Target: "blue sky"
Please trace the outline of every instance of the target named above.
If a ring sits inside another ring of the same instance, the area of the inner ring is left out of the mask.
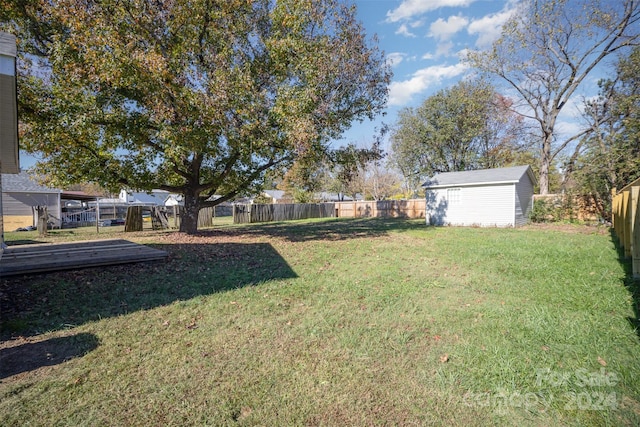
[[[392,67],[394,75],[390,87],[389,99],[385,115],[374,122],[356,123],[336,145],[351,142],[361,145],[370,145],[376,128],[383,122],[389,125],[394,125],[398,111],[404,107],[419,106],[425,99],[439,90],[453,85],[473,71],[463,65],[461,57],[467,49],[487,49],[499,37],[501,27],[515,10],[516,1],[506,0],[357,0],[358,17],[362,22],[368,35],[378,34],[380,48],[384,51]]]
[[[475,71],[464,67],[461,58],[468,49],[487,50],[500,35],[501,27],[515,11],[518,4],[518,0],[356,0],[358,15],[368,35],[378,34],[379,47],[385,52],[394,72],[385,116],[373,122],[356,123],[344,134],[342,139],[334,142],[336,146],[351,142],[359,146],[370,145],[376,130],[382,122],[391,125],[395,123],[398,111],[404,107],[414,107],[420,105],[425,99],[439,90],[453,85]],[[580,100],[597,94],[596,83],[599,77],[595,75],[576,93],[574,105],[567,105],[561,114],[556,129],[560,135],[573,135],[579,127]],[[503,91],[504,95],[510,96],[508,91]]]

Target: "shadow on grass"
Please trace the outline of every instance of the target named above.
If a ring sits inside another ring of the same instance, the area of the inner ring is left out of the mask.
[[[37,342],[28,342],[14,346],[0,349],[0,379],[4,379],[17,374],[34,370],[43,367],[56,365],[77,357],[81,357],[98,347],[99,341],[95,335],[88,333],[81,333],[68,336],[53,338]]]
[[[273,246],[267,243],[201,243],[189,243],[188,238],[186,243],[149,245],[168,252],[170,256],[168,262],[130,264],[10,278],[0,280],[0,337],[28,336],[81,324],[86,322],[166,305],[173,302],[259,284],[271,280],[295,278],[296,274]],[[194,238],[211,237],[213,242],[220,238],[227,239],[261,237],[271,237],[293,242],[319,241],[326,240],[333,241],[383,236],[393,232],[434,229],[425,226],[423,220],[369,218],[365,219],[341,219],[253,224],[245,226],[227,226],[202,231]]]
[[[624,284],[632,297],[633,309],[635,318],[629,317],[627,319],[634,329],[637,335],[640,337],[640,279],[634,279],[633,275],[632,262],[630,257],[625,257],[624,250],[620,244],[619,240],[611,229],[611,239],[617,250],[619,262],[623,268],[625,273]]]
[[[20,240],[15,240],[4,242],[9,246],[14,246],[23,245],[34,244],[45,243],[47,242],[42,240],[24,239],[18,239]]]
[[[391,231],[396,232],[403,232],[416,229],[425,230],[434,228],[425,226],[424,219],[412,220],[401,218],[361,218],[355,219],[345,218],[311,221],[289,221],[251,224],[243,226],[231,226],[227,228],[200,231],[199,234],[204,235],[218,234],[223,233],[229,236],[258,236],[277,237],[293,242],[299,242],[323,240],[344,240],[375,237],[386,235]]]
[[[168,262],[128,264],[38,275],[22,276],[0,280],[0,336],[4,339],[14,336],[28,336],[81,324],[86,322],[166,305],[173,302],[259,284],[267,280],[296,278],[296,274],[270,243],[234,243],[186,244],[152,245],[157,248],[168,252],[170,257]]]

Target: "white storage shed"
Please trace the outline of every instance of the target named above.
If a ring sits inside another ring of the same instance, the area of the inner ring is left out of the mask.
[[[426,220],[428,225],[446,225],[500,227],[517,227],[526,224],[533,205],[534,186],[536,181],[530,166],[511,167],[457,172],[439,173],[423,184],[426,194]]]

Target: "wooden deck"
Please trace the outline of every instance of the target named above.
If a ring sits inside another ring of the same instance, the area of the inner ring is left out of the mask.
[[[0,257],[0,277],[74,269],[90,267],[94,267],[137,262],[162,260],[168,258],[168,253],[163,251],[121,239],[114,239],[110,240],[87,241],[51,244],[52,243],[9,246]]]

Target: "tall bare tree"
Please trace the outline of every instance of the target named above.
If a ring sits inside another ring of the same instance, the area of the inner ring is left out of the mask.
[[[515,91],[520,102],[514,104],[514,111],[538,123],[540,156],[539,181],[541,194],[549,193],[549,172],[554,159],[569,145],[584,135],[587,129],[559,141],[557,126],[558,116],[567,105],[585,80],[604,59],[613,54],[638,44],[640,11],[638,0],[607,1],[603,0],[526,0],[520,4],[518,10],[503,28],[502,35],[489,51],[471,52],[468,57],[472,65],[485,72],[498,77]]]

